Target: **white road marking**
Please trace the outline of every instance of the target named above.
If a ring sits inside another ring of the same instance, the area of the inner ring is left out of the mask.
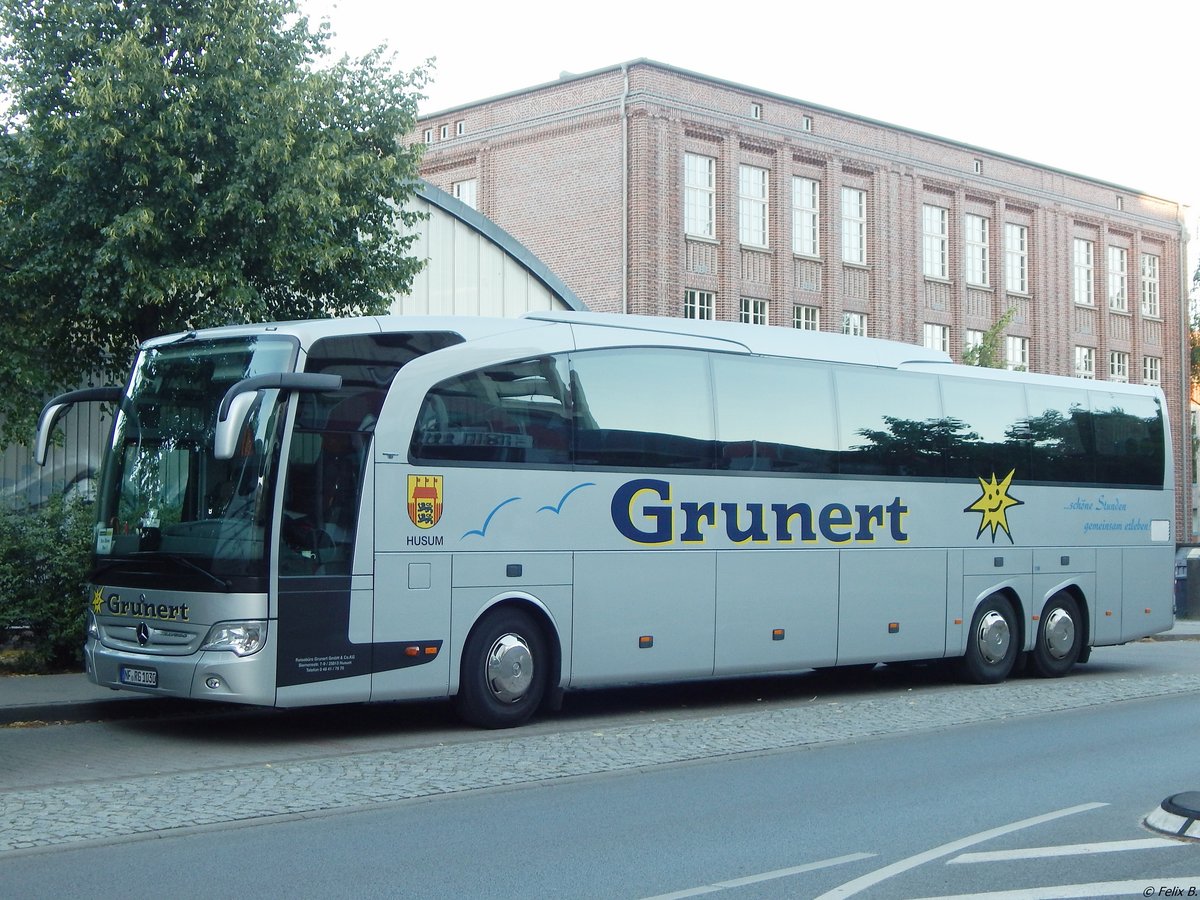
[[[1182,842],[1163,838],[1149,838],[1134,840],[1090,843],[996,851],[968,853],[947,861],[947,864],[975,863],[1096,854],[1100,853],[1123,852],[1132,850],[1187,846]]]
[[[855,853],[848,855],[744,877],[655,896],[644,900],[674,900],[701,895],[787,877],[807,872],[814,871],[864,859],[870,858],[876,855],[871,853]]]
[[[889,865],[839,886],[821,896],[816,900],[837,900],[851,896],[876,885],[887,879],[917,867],[925,863],[948,856],[966,848],[994,838],[1061,818],[1107,806],[1109,804],[1096,802],[1083,804],[1033,817],[995,828],[944,844]]]
[[[969,894],[951,895],[921,900],[1076,900],[1080,898],[1121,897],[1127,898],[1142,897],[1183,897],[1194,896],[1193,892],[1200,888],[1200,875],[1181,878],[1177,876],[1162,878],[1147,877],[1141,880],[1067,885],[985,893],[974,892]]]

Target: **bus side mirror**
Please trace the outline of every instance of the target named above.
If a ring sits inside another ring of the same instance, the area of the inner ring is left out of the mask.
[[[123,391],[118,387],[98,387],[78,390],[59,395],[46,404],[39,417],[35,446],[35,461],[40,466],[45,466],[51,435],[58,420],[77,402],[106,402],[117,403],[122,399]]]
[[[342,385],[342,376],[312,373],[275,373],[246,378],[232,385],[225,394],[219,406],[214,439],[214,457],[220,461],[234,458],[238,441],[247,416],[259,391],[272,389],[286,391],[314,392],[319,393],[339,390]]]

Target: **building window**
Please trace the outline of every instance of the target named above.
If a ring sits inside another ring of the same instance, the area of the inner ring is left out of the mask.
[[[739,168],[739,240],[743,245],[761,248],[767,248],[769,211],[768,198],[768,170],[742,164]]]
[[[985,336],[985,331],[974,329],[966,329],[964,340],[964,357],[974,354],[978,354],[981,350]]]
[[[1141,308],[1143,315],[1153,317],[1161,316],[1160,302],[1159,257],[1153,254],[1143,253],[1141,257],[1141,272],[1142,276],[1141,293]]]
[[[936,350],[948,353],[950,342],[950,331],[949,326],[930,323],[924,323],[924,345],[927,349]]]
[[[711,239],[715,239],[715,159],[693,154],[685,154],[685,195],[684,199],[685,233],[690,236]]]
[[[439,131],[439,140],[445,140],[449,138],[449,125],[441,125]]]
[[[1148,385],[1155,386],[1161,386],[1161,358],[1148,356],[1143,358],[1143,382]]]
[[[1122,247],[1108,246],[1108,289],[1109,305],[1111,309],[1122,311],[1128,311],[1127,279],[1127,251]]]
[[[1074,373],[1076,377],[1087,379],[1095,379],[1095,349],[1090,347],[1076,346],[1074,349],[1075,360],[1074,367]]]
[[[461,120],[456,123],[455,128],[456,136],[461,136],[465,134],[465,120]]]
[[[1120,351],[1110,351],[1109,356],[1109,374],[1110,380],[1120,382],[1127,382],[1129,373],[1129,353]]]
[[[925,204],[922,209],[923,245],[923,272],[926,277],[945,280],[949,277],[948,254],[948,210],[944,208]]]
[[[812,132],[813,121],[811,116],[805,115],[801,117],[801,130],[805,132]]]
[[[763,106],[759,103],[751,103],[751,118],[757,120],[762,120]]]
[[[794,327],[801,330],[820,331],[820,309],[816,307],[800,305],[795,305],[793,312],[793,323]]]
[[[1006,367],[1011,370],[1027,371],[1029,366],[1029,341],[1027,337],[1009,336],[1006,339]]]
[[[433,129],[425,129],[423,136],[425,144],[432,144],[434,139],[434,133]]]
[[[819,182],[813,179],[793,176],[793,253],[816,258],[820,255],[819,236]]]
[[[1121,195],[1117,195],[1115,199],[1116,201],[1116,208],[1119,212],[1124,210],[1124,199]]]
[[[768,300],[742,297],[740,301],[740,322],[748,324],[764,325],[768,324]]]
[[[973,170],[974,174],[982,174],[983,165],[982,160],[978,159],[973,159]]]
[[[714,320],[714,296],[713,292],[685,289],[683,315],[685,319]]]
[[[466,205],[473,209],[477,209],[477,182],[476,178],[452,183],[452,195]]]
[[[867,318],[865,314],[852,312],[843,313],[842,334],[857,336],[866,336],[867,332]]]
[[[982,216],[967,214],[965,218],[965,275],[968,284],[985,287],[990,285],[989,269],[990,265],[990,221]]]
[[[1028,293],[1028,227],[1006,222],[1005,227],[1005,288],[1010,292],[1023,294]]]
[[[849,263],[866,264],[866,191],[847,187],[841,189],[841,228],[842,260]]]
[[[1073,299],[1076,304],[1087,305],[1094,305],[1094,242],[1076,237],[1073,242],[1073,268],[1072,291]]]

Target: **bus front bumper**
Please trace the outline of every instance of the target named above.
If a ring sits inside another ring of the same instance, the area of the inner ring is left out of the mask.
[[[106,647],[97,639],[89,638],[83,648],[87,678],[99,686],[149,695],[267,706],[275,706],[275,649],[272,641],[256,653],[243,657],[224,651],[201,651],[184,656],[133,653]]]

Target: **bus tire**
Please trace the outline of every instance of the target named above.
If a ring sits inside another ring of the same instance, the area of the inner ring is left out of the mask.
[[[1060,677],[1068,673],[1079,658],[1084,637],[1078,603],[1072,595],[1064,591],[1054,594],[1046,603],[1040,619],[1036,644],[1029,658],[1034,672],[1041,677]]]
[[[456,711],[465,722],[485,728],[507,728],[523,724],[536,712],[545,694],[550,667],[550,655],[547,642],[541,629],[527,613],[515,608],[501,608],[486,615],[472,630],[463,648],[460,685],[455,701]]]
[[[1012,605],[1006,597],[996,593],[984,601],[975,612],[968,636],[966,652],[959,662],[959,672],[963,679],[976,684],[992,684],[1001,682],[1012,672],[1018,653],[1018,632]]]

